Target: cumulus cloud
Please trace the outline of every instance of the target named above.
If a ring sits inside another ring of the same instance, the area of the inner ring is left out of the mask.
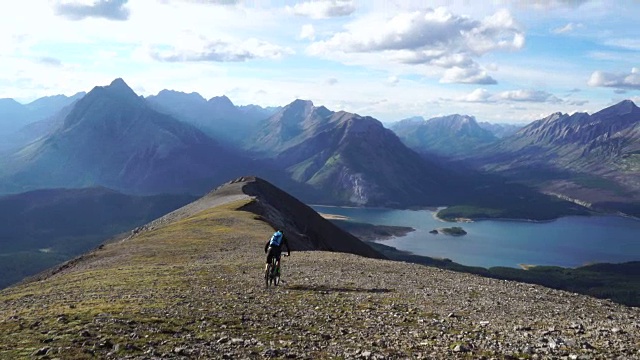
[[[357,53],[378,54],[397,63],[408,64],[425,64],[451,70],[445,72],[442,82],[454,82],[492,84],[497,82],[480,69],[474,58],[493,51],[501,50],[512,51],[521,49],[526,41],[524,35],[508,10],[502,10],[481,20],[477,20],[453,14],[445,8],[439,8],[400,13],[391,18],[355,22],[348,25],[346,31],[337,33],[328,39],[314,42],[308,49],[309,54],[329,57],[335,53]]]
[[[551,32],[555,34],[561,34],[570,33],[578,29],[583,27],[583,24],[578,23],[578,24],[571,22],[563,26],[552,29]]]
[[[588,85],[594,87],[608,87],[622,89],[629,89],[640,90],[640,69],[634,67],[629,74],[621,73],[613,73],[598,71],[593,72],[588,82]]]
[[[511,91],[507,91],[501,92],[498,96],[500,99],[505,100],[519,102],[539,102],[558,103],[563,102],[559,98],[545,91],[537,90],[513,90]]]
[[[306,24],[302,26],[299,36],[300,39],[304,39],[315,40],[315,29],[312,24]]]
[[[287,11],[296,15],[309,17],[315,19],[322,19],[345,16],[352,14],[356,9],[353,0],[316,0],[314,1],[308,1],[296,4],[293,7],[289,6],[286,7]]]
[[[110,20],[114,20],[123,21],[129,19],[129,11],[125,6],[129,0],[96,0],[91,5],[75,2],[57,2],[54,6],[54,10],[57,15],[62,16],[75,21],[91,17],[98,18],[104,18]]]
[[[490,76],[483,70],[477,67],[473,66],[468,68],[454,67],[446,70],[443,76],[440,81],[442,83],[454,83],[477,84],[490,85],[497,84],[497,81]]]
[[[467,95],[461,98],[460,100],[467,102],[491,102],[492,100],[492,94],[487,90],[483,88],[478,88],[473,91]]]
[[[188,48],[152,49],[150,56],[157,60],[169,62],[194,62],[198,61],[221,62],[242,62],[255,59],[277,59],[293,52],[291,49],[272,44],[265,41],[254,39],[250,39],[243,42],[234,43],[222,40],[203,40],[199,45]]]

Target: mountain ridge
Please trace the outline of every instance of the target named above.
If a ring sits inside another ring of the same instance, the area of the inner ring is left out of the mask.
[[[264,244],[274,229],[261,215],[241,209],[254,200],[247,198],[233,200],[227,197],[225,202],[136,233],[123,241],[111,242],[32,281],[0,291],[0,358],[36,357],[163,358],[244,358],[271,357],[304,358],[447,358],[535,356],[540,357],[634,357],[638,355],[636,344],[639,335],[636,310],[606,301],[532,285],[491,279],[417,265],[336,252],[316,251],[293,251],[291,257],[283,258],[282,287],[265,289],[262,275],[264,267]],[[233,190],[226,187],[219,189],[223,196],[237,194],[238,182]],[[276,218],[288,219],[290,215],[277,214]],[[294,223],[305,219],[289,219]]]

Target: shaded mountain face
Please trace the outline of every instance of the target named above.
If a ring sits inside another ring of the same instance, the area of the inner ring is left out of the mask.
[[[264,109],[256,105],[236,107],[227,96],[214,97],[208,100],[196,93],[186,93],[168,90],[163,90],[155,96],[146,97],[148,102],[156,111],[168,114],[180,120],[195,126],[213,138],[231,145],[236,145],[240,142],[246,141],[258,121],[267,118],[274,110]]]
[[[31,125],[37,122],[46,122],[64,108],[81,98],[86,93],[79,93],[70,97],[59,95],[41,98],[25,105],[19,103],[12,99],[0,99],[0,152],[7,151],[26,144],[31,141],[42,135],[41,133],[32,131]]]
[[[500,172],[541,184],[546,191],[563,195],[592,204],[607,202],[619,202],[640,201],[640,119],[640,109],[632,102],[627,100],[590,115],[585,113],[566,114],[555,113],[545,118],[534,122],[489,148],[474,159],[486,169]]]
[[[406,145],[418,152],[423,153],[434,154],[442,156],[454,156],[472,153],[476,151],[479,147],[495,142],[497,138],[493,133],[479,126],[475,119],[469,115],[455,115],[433,118],[425,121],[421,117],[402,120],[393,124],[391,128]]]
[[[144,194],[165,192],[176,193],[201,193],[212,184],[219,183],[239,175],[250,165],[249,161],[223,148],[205,134],[194,127],[151,109],[143,98],[137,96],[120,78],[105,87],[97,87],[76,103],[53,133],[17,152],[3,162],[5,191],[18,192],[28,189],[50,187],[77,187],[101,185],[128,192]]]
[[[452,199],[444,192],[452,184],[453,174],[423,159],[419,155],[402,144],[396,135],[375,119],[345,112],[333,112],[323,107],[315,107],[310,101],[296,100],[265,121],[249,149],[261,156],[275,159],[276,163],[286,168],[288,173],[296,180],[322,191],[327,197],[324,202],[338,202],[342,204],[397,207],[416,205],[433,205],[446,203]]]
[[[342,230],[321,216],[314,210],[291,195],[263,179],[253,176],[237,178],[220,186],[199,200],[180,209],[150,224],[147,228],[153,228],[158,224],[177,221],[186,218],[206,209],[230,202],[239,201],[246,203],[237,209],[251,212],[259,216],[259,220],[266,222],[274,229],[282,229],[292,250],[298,251],[317,250],[343,252],[374,258],[385,258],[382,255],[349,233]],[[264,238],[265,244],[272,233],[267,233]]]
[[[125,195],[105,188],[72,189],[74,190],[60,189],[39,190],[15,195],[0,197],[0,256],[4,259],[0,263],[0,289],[54,265],[70,259],[94,248],[111,236],[148,222],[193,200],[191,196],[161,195],[146,197]]]

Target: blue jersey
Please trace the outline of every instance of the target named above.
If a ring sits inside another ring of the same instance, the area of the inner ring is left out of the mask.
[[[278,231],[272,235],[272,236],[269,243],[270,246],[280,246],[283,238],[283,236],[282,232]]]

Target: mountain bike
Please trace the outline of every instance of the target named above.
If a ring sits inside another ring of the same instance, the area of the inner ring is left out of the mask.
[[[280,272],[277,271],[277,260],[275,256],[273,256],[268,266],[264,276],[265,280],[265,285],[268,289],[269,285],[278,286],[280,281]],[[282,267],[282,257],[287,256],[284,253],[281,257],[281,262],[280,266]]]

